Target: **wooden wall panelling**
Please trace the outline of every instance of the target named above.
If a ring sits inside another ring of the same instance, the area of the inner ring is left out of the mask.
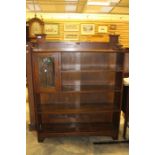
[[[59,25],[59,35],[47,36],[47,40],[54,41],[64,41],[64,33],[68,33],[66,32],[64,32],[64,24],[67,23],[74,23],[79,24],[79,27],[82,24],[86,24],[90,23],[95,24],[95,35],[81,35],[80,30],[78,31],[80,32],[73,32],[71,33],[75,33],[79,34],[79,41],[82,42],[86,41],[95,42],[108,42],[109,40],[108,34],[119,34],[120,36],[119,40],[121,45],[122,44],[124,47],[128,47],[129,46],[128,39],[128,31],[129,25],[128,27],[128,22],[122,21],[124,22],[116,21],[83,21],[58,21],[60,20],[54,21],[46,21],[45,19],[45,24],[48,23],[58,23]],[[98,33],[98,26],[99,26],[102,25],[108,26],[109,29],[110,27],[110,25],[116,25],[116,30],[112,30],[108,29],[108,33],[106,34]]]

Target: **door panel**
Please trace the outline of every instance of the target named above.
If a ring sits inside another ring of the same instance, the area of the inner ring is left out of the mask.
[[[52,53],[48,54],[38,53],[34,53],[33,57],[34,63],[35,81],[35,88],[37,92],[53,92],[59,89],[60,87],[60,82],[59,59],[59,53]]]

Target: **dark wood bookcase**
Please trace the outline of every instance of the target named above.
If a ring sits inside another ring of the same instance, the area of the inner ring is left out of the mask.
[[[41,44],[33,43],[29,49],[31,60],[34,99],[36,124],[37,124],[38,141],[40,142],[47,137],[58,136],[77,135],[100,136],[98,135],[106,136],[110,136],[114,139],[118,138],[120,116],[122,95],[122,85],[124,65],[124,51],[121,46],[108,43],[93,43],[83,42],[79,43],[71,42],[52,42],[46,42]]]

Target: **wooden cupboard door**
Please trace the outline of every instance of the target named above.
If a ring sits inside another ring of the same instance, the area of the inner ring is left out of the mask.
[[[34,73],[35,79],[34,77],[35,86],[35,90],[38,92],[53,92],[57,91],[60,87],[60,82],[59,59],[59,53],[34,53],[33,58],[34,62]]]

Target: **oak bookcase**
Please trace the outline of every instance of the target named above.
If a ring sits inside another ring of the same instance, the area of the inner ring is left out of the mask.
[[[38,141],[41,142],[47,137],[59,136],[78,135],[110,136],[114,139],[118,138],[119,125],[120,117],[122,94],[124,62],[124,51],[120,45],[111,43],[65,42],[46,42],[42,43],[31,43],[28,49],[32,73],[32,78],[34,101],[34,106],[36,123],[36,127],[38,135]]]

